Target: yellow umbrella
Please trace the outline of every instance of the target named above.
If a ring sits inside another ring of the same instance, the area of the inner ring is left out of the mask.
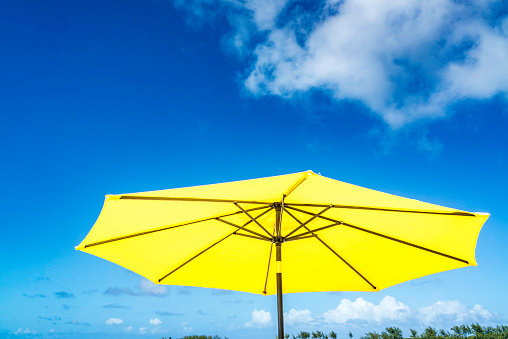
[[[278,307],[279,339],[284,337],[283,322],[282,285],[285,293],[324,291],[376,291],[409,280],[435,273],[467,266],[475,266],[475,248],[479,231],[489,215],[484,213],[470,213],[376,191],[334,180],[307,171],[293,174],[250,180],[184,188],[107,196],[101,214],[90,232],[76,249],[104,258],[135,272],[158,284],[193,286],[233,290],[268,295],[277,294]]]

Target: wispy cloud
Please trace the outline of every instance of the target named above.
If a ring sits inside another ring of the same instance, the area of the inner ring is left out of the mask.
[[[211,295],[215,296],[228,295],[234,294],[234,291],[229,290],[217,289],[212,289]]]
[[[104,308],[121,309],[129,309],[131,308],[124,305],[121,305],[117,303],[112,303],[114,304],[108,304],[103,306]]]
[[[72,320],[65,323],[66,324],[81,326],[90,326],[90,323],[86,322],[80,322],[76,320]]]
[[[59,299],[75,299],[75,295],[71,293],[63,291],[61,292],[55,292],[54,295]]]
[[[155,313],[161,316],[182,316],[185,314],[181,313],[177,313],[165,311],[156,311]]]
[[[234,300],[224,300],[223,303],[236,304],[244,303],[249,304],[253,304],[253,301],[251,300],[243,300],[238,299]]]
[[[33,278],[29,278],[27,279],[31,282],[37,283],[38,282],[46,281],[50,281],[49,277],[42,275],[44,276],[36,276]]]
[[[138,296],[142,293],[138,292],[136,292],[129,288],[121,287],[108,287],[104,292],[105,295],[118,296],[128,295],[133,296]]]
[[[186,287],[181,287],[177,289],[178,293],[178,294],[183,295],[191,295],[192,293],[191,289]]]
[[[248,66],[243,72],[245,89],[255,95],[274,95],[289,99],[301,94],[319,90],[336,100],[352,100],[362,104],[381,116],[390,126],[397,128],[418,119],[444,116],[453,104],[464,99],[488,99],[498,94],[508,93],[508,18],[489,10],[501,0],[478,1],[428,0],[377,1],[323,0],[306,9],[297,2],[258,0],[235,1],[179,0],[176,5],[199,20],[208,20],[208,25],[225,18],[233,29],[224,38],[225,43],[245,58]]]
[[[126,287],[111,287],[107,288],[104,292],[105,295],[118,296],[126,296],[124,295],[133,296],[152,296],[161,297],[165,296],[169,293],[169,289],[165,286],[161,285],[157,285],[147,279],[141,278],[136,289],[136,290]]]
[[[139,288],[144,295],[156,296],[161,297],[166,295],[169,294],[169,288],[165,286],[161,285],[157,285],[150,281],[146,279],[141,279],[139,282]]]
[[[443,279],[441,278],[434,278],[430,279],[420,279],[412,281],[411,282],[410,284],[413,286],[417,286],[435,284],[441,284],[443,283]]]
[[[22,295],[29,298],[46,298],[46,296],[42,294],[38,294],[30,295],[23,293]]]
[[[192,331],[193,329],[193,328],[189,326],[189,322],[183,322],[181,323],[182,329],[183,331],[188,332]]]
[[[206,316],[215,314],[212,312],[206,312],[202,310],[198,310],[197,313],[199,315]]]
[[[57,316],[53,316],[47,317],[40,316],[37,318],[44,320],[53,321],[57,321],[61,320],[61,317]]]
[[[21,334],[28,335],[26,334],[36,335],[37,333],[37,331],[33,329],[25,328],[27,329],[17,328],[19,329],[15,332],[13,333],[16,335],[23,335]]]

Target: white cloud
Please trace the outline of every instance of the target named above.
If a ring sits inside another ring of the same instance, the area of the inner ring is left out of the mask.
[[[22,328],[17,328],[19,329],[15,332],[13,333],[16,335],[29,334],[33,334],[33,335],[37,334],[37,331],[32,329],[27,328],[23,330]]]
[[[387,296],[382,299],[378,306],[372,303],[364,300],[363,298],[358,298],[354,301],[347,299],[342,299],[336,309],[327,311],[322,315],[326,323],[345,323],[354,320],[362,320],[370,322],[379,322],[385,320],[393,320],[397,321],[404,320],[409,316],[410,308],[401,302],[396,301],[395,297]]]
[[[141,334],[145,334],[146,333],[148,328],[146,327],[140,327],[139,329],[139,333]]]
[[[106,321],[105,323],[109,325],[118,325],[123,323],[123,320],[121,319],[115,318],[111,318],[107,320]]]
[[[275,21],[280,12],[285,6],[288,0],[246,0],[244,5],[247,9],[251,11],[254,22],[259,30],[265,30],[272,29],[275,25]]]
[[[488,320],[493,317],[491,313],[483,308],[481,305],[475,305],[473,308],[469,309],[464,305],[458,301],[446,300],[448,301],[439,301],[430,306],[419,308],[416,312],[416,318],[422,323],[427,324],[447,322],[454,323],[460,323],[479,322]]]
[[[476,304],[469,312],[469,316],[473,319],[470,321],[480,321],[489,319],[493,317],[493,315],[488,311],[483,308],[483,306]]]
[[[150,319],[149,322],[152,326],[153,325],[158,326],[159,325],[163,322],[157,318],[153,318],[155,319]]]
[[[336,309],[327,311],[323,314],[322,319],[326,324],[343,324],[353,322],[363,322],[371,325],[376,324],[392,324],[393,322],[418,323],[425,325],[451,326],[455,324],[481,322],[489,321],[495,319],[495,315],[488,311],[478,304],[470,308],[456,300],[438,301],[431,305],[418,308],[413,310],[408,306],[391,296],[385,296],[378,305],[358,297],[354,302],[348,299],[342,299]]]
[[[167,295],[169,292],[168,288],[162,285],[157,285],[147,279],[141,278],[138,285],[140,289],[144,295],[158,296],[161,297]]]
[[[192,327],[188,326],[189,323],[187,322],[182,322],[181,325],[183,327],[183,331],[189,332],[193,330]]]
[[[286,324],[290,326],[298,324],[307,323],[313,322],[313,318],[311,317],[311,313],[308,309],[302,310],[297,310],[293,308],[286,313],[284,313],[284,319]]]
[[[473,37],[477,42],[477,46],[468,52],[465,62],[449,64],[444,73],[444,81],[447,86],[446,94],[458,97],[468,97],[482,99],[489,98],[500,92],[508,92],[508,30],[503,28],[508,26],[508,17],[500,25],[501,27],[492,28],[485,23],[480,21],[474,21],[466,25],[461,25],[456,34],[462,37]]]
[[[179,7],[190,7],[199,17],[207,17],[202,13],[223,13],[233,30],[227,40],[245,55],[253,56],[244,83],[246,89],[257,95],[275,95],[287,98],[316,89],[324,91],[337,100],[348,99],[360,102],[379,115],[390,125],[396,128],[418,119],[444,116],[450,105],[465,98],[488,99],[499,93],[508,93],[508,19],[493,18],[489,7],[500,1],[408,0],[324,0],[312,10],[304,10],[288,0],[248,0],[242,1],[178,0]]]
[[[128,326],[126,329],[126,331],[132,331],[133,327],[132,326]]]
[[[270,312],[264,310],[260,310],[254,309],[251,314],[251,321],[248,322],[243,325],[246,327],[265,327],[271,325],[272,318]]]

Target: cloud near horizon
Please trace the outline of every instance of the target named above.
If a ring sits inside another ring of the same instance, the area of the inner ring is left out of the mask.
[[[418,324],[425,326],[431,325],[450,326],[457,324],[495,321],[497,316],[488,311],[479,305],[469,308],[456,300],[438,301],[429,306],[413,309],[391,296],[386,296],[377,305],[362,298],[358,298],[353,301],[349,299],[342,299],[336,308],[325,312],[320,316],[312,317],[310,310],[298,310],[292,309],[287,313],[285,313],[285,320],[289,325],[310,324],[326,324],[330,325],[353,324],[363,324],[367,325],[384,324]]]
[[[123,323],[123,320],[118,318],[111,318],[105,321],[107,322],[104,322],[108,325],[119,325]]]
[[[213,20],[227,19],[231,30],[224,38],[225,44],[238,52],[246,62],[243,81],[246,90],[255,95],[274,95],[289,99],[297,95],[318,90],[326,93],[336,101],[345,100],[359,102],[378,115],[393,128],[398,128],[418,119],[444,117],[455,102],[468,99],[483,100],[508,93],[508,15],[502,9],[501,0],[474,0],[465,2],[449,0],[376,0],[327,0],[319,2],[310,2],[254,0],[235,1],[223,0],[177,0],[174,5],[194,17],[214,25]]]
[[[161,285],[157,285],[150,281],[144,278],[140,278],[136,291],[132,289],[127,287],[111,287],[107,288],[104,292],[105,295],[118,296],[122,296],[126,295],[133,296],[150,296],[163,297],[169,294],[170,292],[169,288],[165,286]]]
[[[248,328],[255,327],[263,327],[270,326],[272,323],[272,317],[270,312],[269,311],[261,310],[257,310],[256,308],[252,311],[251,315],[251,319],[250,321],[245,323],[244,327]]]

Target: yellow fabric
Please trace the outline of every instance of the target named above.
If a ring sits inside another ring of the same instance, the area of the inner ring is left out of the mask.
[[[450,214],[460,211],[368,189],[327,178],[309,171],[281,176],[203,186],[119,195],[107,196],[102,212],[91,231],[76,249],[98,256],[134,271],[156,283],[217,288],[264,294],[276,294],[276,273],[283,268],[283,293],[321,291],[376,291],[412,279],[439,272],[476,264],[474,253],[479,232],[489,214]],[[282,237],[302,235],[302,239],[283,242],[281,246],[282,263],[276,264],[275,244],[258,238],[271,238],[274,233],[275,211],[269,204],[281,202],[284,198],[285,207],[282,213]],[[295,232],[300,225],[289,213],[303,223],[329,206],[334,205]],[[264,230],[255,223],[235,205],[235,201],[254,218],[262,214],[257,220]],[[310,234],[306,227],[311,231],[333,224],[333,220],[344,223]],[[239,230],[215,217],[241,227],[247,223],[244,230]],[[163,200],[165,198],[192,198],[187,201]],[[230,201],[192,201],[197,198]],[[323,206],[301,206],[296,204],[311,204]],[[161,200],[141,200],[147,197]]]

